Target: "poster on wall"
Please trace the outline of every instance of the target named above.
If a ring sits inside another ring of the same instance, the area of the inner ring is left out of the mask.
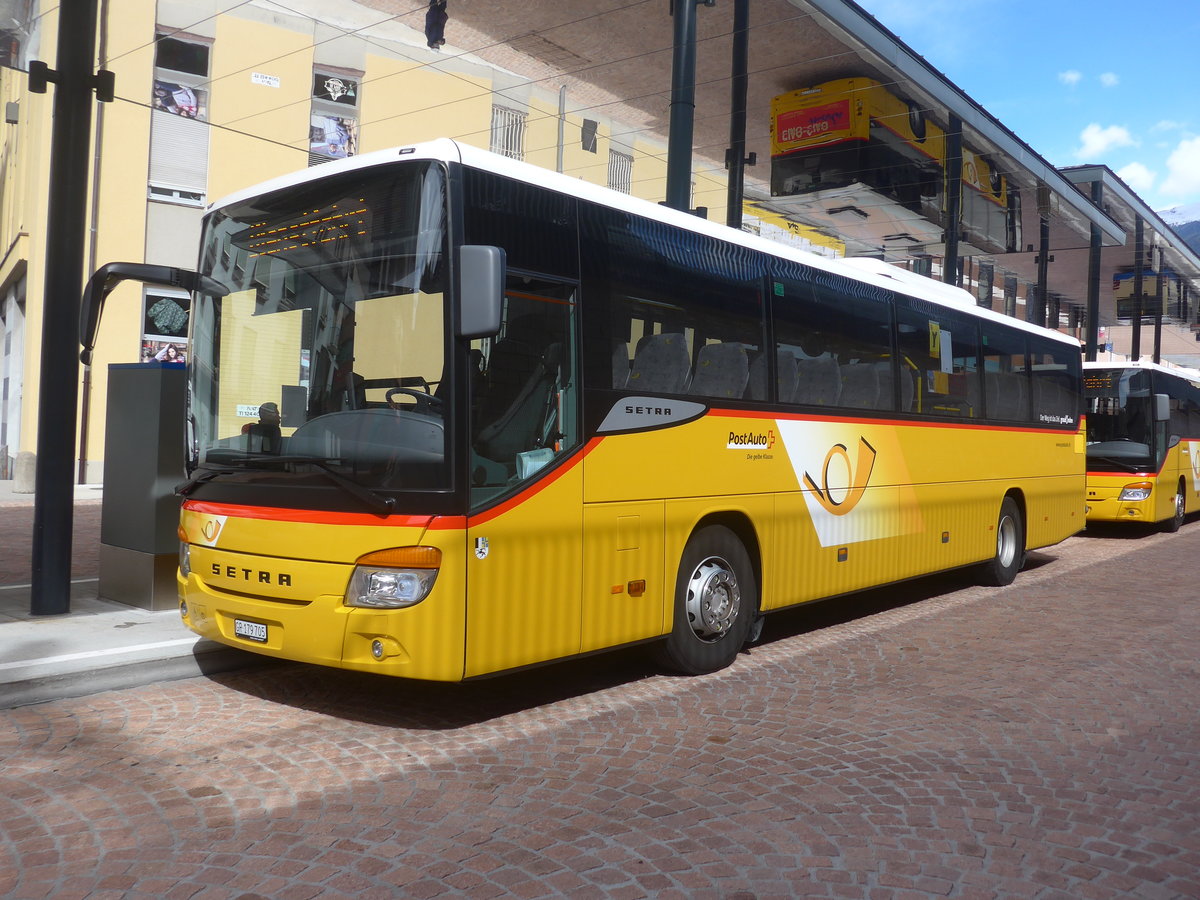
[[[142,338],[141,362],[153,361],[186,362],[188,322],[190,313],[190,297],[148,293],[145,298]]]
[[[311,116],[310,133],[310,152],[326,158],[345,158],[355,155],[357,146],[357,118],[314,114]]]
[[[179,83],[155,79],[153,94],[153,108],[188,118],[207,121],[207,91],[198,89]]]
[[[317,100],[338,103],[351,106],[357,106],[357,97],[358,83],[351,79],[320,73],[314,73],[312,97]]]

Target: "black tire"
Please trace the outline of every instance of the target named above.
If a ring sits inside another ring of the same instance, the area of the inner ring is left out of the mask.
[[[987,585],[1004,586],[1013,582],[1025,562],[1025,533],[1022,515],[1018,504],[1010,497],[1005,497],[1001,505],[996,528],[996,547],[995,556],[981,567],[981,581]]]
[[[1174,501],[1174,510],[1172,516],[1160,524],[1161,531],[1165,533],[1174,533],[1178,531],[1183,524],[1186,514],[1186,497],[1184,491],[1184,484],[1181,482],[1178,486]]]
[[[751,626],[758,615],[758,591],[753,566],[743,544],[731,530],[721,524],[701,528],[691,536],[683,552],[677,574],[672,631],[658,647],[658,663],[673,671],[693,675],[715,672],[731,664],[745,642]]]

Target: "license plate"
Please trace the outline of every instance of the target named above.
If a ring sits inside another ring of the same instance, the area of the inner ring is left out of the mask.
[[[264,643],[268,641],[268,628],[266,624],[257,622],[235,619],[234,622],[234,631],[235,635],[255,642]]]

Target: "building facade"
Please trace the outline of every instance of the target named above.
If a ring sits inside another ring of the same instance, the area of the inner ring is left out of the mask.
[[[594,98],[575,96],[553,78],[534,82],[444,43],[426,29],[426,10],[391,16],[355,3],[337,4],[335,12],[316,2],[223,4],[210,0],[102,0],[97,45],[98,66],[116,74],[116,100],[95,105],[85,274],[115,259],[194,268],[204,207],[227,194],[295,169],[369,151],[446,136],[651,200],[664,196],[666,145],[647,130],[612,119]],[[17,0],[16,9],[22,24],[4,32],[7,64],[0,72],[0,96],[7,114],[0,146],[0,380],[0,478],[13,478],[22,458],[31,465],[36,443],[40,367],[78,350],[76,334],[64,334],[57,349],[43,353],[41,316],[45,269],[45,235],[53,93],[30,93],[24,71],[31,59],[54,60],[58,6],[39,0]],[[108,365],[153,360],[186,360],[189,299],[182,291],[124,283],[107,301],[92,366],[80,375],[79,481],[98,482],[102,476]],[[702,172],[693,178],[697,205],[711,204],[713,218],[724,218],[724,172]],[[839,244],[808,229],[791,228],[786,239],[834,255]]]

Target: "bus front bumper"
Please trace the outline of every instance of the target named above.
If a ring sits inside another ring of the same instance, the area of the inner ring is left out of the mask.
[[[462,601],[455,602],[454,584],[438,584],[424,601],[404,609],[371,609],[346,606],[344,594],[354,565],[291,560],[224,551],[219,554],[207,548],[192,546],[190,574],[177,573],[181,618],[187,627],[203,637],[233,647],[276,658],[408,678],[444,681],[462,681],[464,669]],[[306,585],[302,592],[293,585]]]
[[[1149,483],[1142,479],[1119,478],[1109,483],[1097,483],[1089,476],[1086,503],[1086,521],[1091,522],[1122,522],[1151,523],[1155,522],[1153,487],[1146,487]],[[1140,499],[1128,499],[1131,495]]]

